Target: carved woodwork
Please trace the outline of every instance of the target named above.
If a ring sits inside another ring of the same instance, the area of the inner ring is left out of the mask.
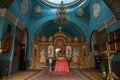
[[[81,41],[80,54],[80,68],[83,68],[81,69],[85,68],[89,68],[90,66],[90,60],[88,54],[88,43],[83,36],[82,38],[81,36]]]
[[[48,40],[47,37],[43,36],[44,37],[39,37],[38,35],[33,39],[32,44],[32,50],[30,62],[30,68],[33,69],[39,69],[44,62],[44,66],[47,66],[48,65],[47,62],[48,57],[52,57],[57,59],[58,56],[57,55],[61,52],[64,57],[66,57],[67,60],[69,60],[69,66],[72,67],[88,68],[89,66],[88,48],[88,44],[87,41],[81,38],[81,43],[78,37],[76,37],[72,39],[72,37],[66,35],[65,33],[59,31],[53,35],[48,37]],[[50,51],[49,47],[52,46],[53,46],[54,50],[53,48],[53,56],[49,56],[50,52]],[[66,48],[68,47],[70,48],[70,56],[67,56],[67,55],[69,51],[69,49]],[[44,60],[41,60],[41,56],[42,58]],[[40,55],[42,54],[44,53],[44,55]],[[43,53],[42,51],[43,49]]]

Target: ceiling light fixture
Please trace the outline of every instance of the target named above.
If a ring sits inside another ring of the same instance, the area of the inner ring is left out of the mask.
[[[66,11],[65,7],[63,3],[63,1],[61,1],[61,5],[60,3],[56,13],[57,19],[56,17],[55,22],[59,24],[61,26],[57,28],[59,29],[60,32],[62,28],[62,26],[61,28],[62,24],[64,24],[68,22],[68,20],[66,18]]]

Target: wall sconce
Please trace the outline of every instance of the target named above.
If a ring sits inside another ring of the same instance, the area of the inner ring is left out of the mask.
[[[0,55],[6,51],[8,49],[3,49],[2,46],[2,41],[0,39]]]

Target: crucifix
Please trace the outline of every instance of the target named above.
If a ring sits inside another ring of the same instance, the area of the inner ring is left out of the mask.
[[[112,72],[111,67],[111,58],[116,52],[115,51],[111,51],[110,48],[110,44],[109,46],[108,41],[106,44],[107,50],[102,53],[105,55],[106,55],[108,63],[108,71],[107,80],[114,80],[119,79],[116,74]]]
[[[58,28],[61,33],[62,28],[60,25]]]

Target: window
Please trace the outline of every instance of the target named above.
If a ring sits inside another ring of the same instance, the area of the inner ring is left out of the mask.
[[[46,4],[52,7],[58,7],[61,2],[62,1],[63,1],[63,2],[66,7],[70,7],[74,5],[82,3],[84,0],[39,0],[40,1],[41,1]]]

